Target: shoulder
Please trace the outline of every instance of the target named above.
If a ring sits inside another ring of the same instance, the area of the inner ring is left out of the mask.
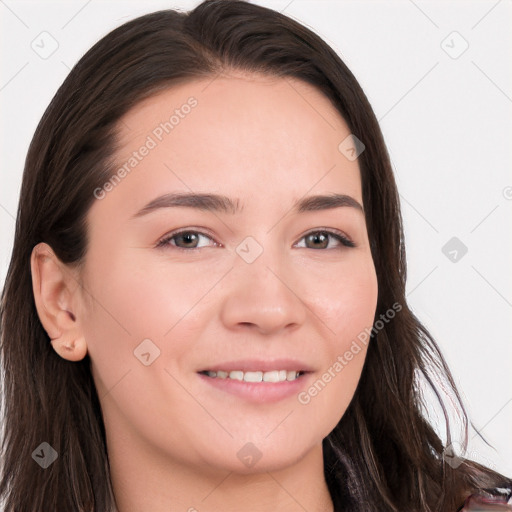
[[[502,485],[491,488],[481,489],[469,496],[461,507],[457,512],[487,512],[512,511],[512,481],[506,481]]]

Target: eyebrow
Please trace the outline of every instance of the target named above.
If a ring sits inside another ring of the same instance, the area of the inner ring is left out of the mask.
[[[136,213],[131,218],[138,218],[163,208],[180,207],[187,207],[201,210],[235,214],[241,211],[240,201],[237,199],[233,200],[227,196],[207,193],[169,193],[157,197],[152,200]],[[364,212],[363,206],[351,196],[343,194],[332,194],[328,195],[318,195],[310,196],[297,200],[293,206],[293,210],[298,213],[313,211],[333,209],[343,207],[350,207],[360,211]]]

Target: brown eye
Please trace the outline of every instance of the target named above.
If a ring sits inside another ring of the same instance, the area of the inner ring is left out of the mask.
[[[182,243],[185,247],[183,248],[195,248],[199,240],[197,233],[191,232],[185,232],[174,236],[175,243],[178,247]]]
[[[211,237],[207,236],[206,234],[195,231],[188,230],[175,233],[168,235],[158,242],[157,247],[167,246],[171,246],[175,247],[179,249],[196,249],[204,247],[210,244],[199,246],[201,238],[212,241]]]
[[[345,236],[339,233],[323,230],[319,230],[317,231],[311,232],[303,237],[306,243],[302,247],[313,249],[324,249],[346,247],[355,247],[355,244]],[[329,247],[330,243],[333,238],[337,242],[333,247]]]
[[[318,233],[313,233],[306,236],[306,246],[310,242],[312,246],[311,248],[318,248],[323,249],[328,247],[329,241],[329,235],[324,232],[316,232]]]

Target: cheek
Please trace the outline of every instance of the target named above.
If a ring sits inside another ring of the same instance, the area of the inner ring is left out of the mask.
[[[119,258],[112,257],[108,263],[103,260],[101,264],[92,257],[88,262],[90,267],[88,283],[92,297],[92,313],[97,327],[118,333],[120,337],[131,337],[135,343],[138,338],[151,337],[161,338],[183,319],[191,313],[194,307],[217,280],[216,276],[223,271],[217,267],[205,269],[205,265],[179,265],[173,264],[163,258],[141,258],[134,252]]]
[[[204,265],[193,264],[173,265],[164,258],[142,258],[140,251],[127,251],[121,255],[112,250],[108,256],[103,250],[101,257],[90,252],[86,276],[87,308],[83,315],[85,321],[83,327],[89,353],[100,384],[109,389],[127,371],[141,366],[135,353],[143,341],[149,339],[154,345],[154,354],[169,355],[174,363],[179,366],[190,351],[191,347],[190,341],[196,338],[205,320],[200,315],[201,308],[196,305],[205,303],[205,297],[226,271],[222,265],[210,266],[206,269]],[[162,357],[156,364],[161,365]]]
[[[311,279],[307,284],[310,299],[309,303],[311,308],[324,324],[326,336],[332,348],[341,349],[351,340],[366,328],[371,327],[373,323],[377,302],[378,289],[376,273],[372,260],[368,258],[362,258],[358,261],[355,257],[354,261],[346,265],[342,265],[323,275],[313,275]]]
[[[330,278],[323,281],[315,279],[308,286],[314,299],[309,302],[309,306],[319,320],[318,324],[322,331],[326,358],[322,372],[317,379],[299,398],[299,402],[320,411],[328,411],[332,429],[342,417],[352,398],[360,378],[365,359],[369,337],[374,320],[377,301],[378,286],[374,266],[372,260],[361,260],[338,270],[330,275],[336,275],[336,279]]]

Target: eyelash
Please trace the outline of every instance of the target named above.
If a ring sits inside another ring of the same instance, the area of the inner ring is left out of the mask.
[[[171,246],[175,249],[183,251],[188,251],[201,249],[201,247],[185,248],[170,244],[169,242],[180,235],[187,234],[197,234],[208,238],[213,241],[211,237],[203,232],[190,229],[183,229],[166,235],[158,241],[156,247],[162,247]],[[317,229],[307,233],[301,237],[301,240],[313,234],[326,234],[331,236],[340,242],[343,247],[336,247],[340,249],[344,247],[352,248],[357,246],[350,239],[340,232],[329,229]],[[333,250],[331,249],[319,249],[322,250]],[[312,250],[318,250],[317,248]]]

